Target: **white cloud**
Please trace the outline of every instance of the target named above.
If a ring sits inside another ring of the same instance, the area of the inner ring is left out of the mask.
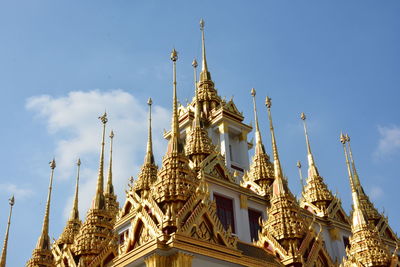
[[[4,184],[0,184],[0,192],[3,192],[10,196],[14,195],[16,199],[16,201],[26,199],[33,195],[33,191],[31,189],[22,187],[21,185],[17,185],[9,183],[2,183]]]
[[[35,113],[39,119],[44,120],[49,133],[56,138],[55,153],[57,164],[55,179],[75,179],[75,163],[78,157],[82,159],[81,171],[80,196],[81,217],[89,206],[95,190],[95,183],[97,176],[101,137],[101,124],[97,118],[106,110],[108,114],[107,132],[113,129],[115,134],[113,152],[113,180],[120,203],[125,199],[124,189],[130,176],[136,176],[143,161],[147,134],[147,106],[145,101],[140,101],[131,94],[122,90],[115,90],[104,92],[96,90],[86,92],[80,91],[74,91],[63,97],[54,97],[47,95],[35,96],[27,99],[26,108]],[[163,129],[168,127],[170,120],[170,112],[161,106],[153,105],[153,142],[156,158],[160,160],[166,149],[165,141],[162,137]],[[72,195],[65,206],[65,215],[68,215],[72,202]],[[109,151],[109,141],[107,137],[106,146],[106,151]],[[106,162],[108,162],[108,153],[106,153]],[[104,174],[107,174],[107,163]]]
[[[388,126],[382,127],[384,126],[378,126],[378,129],[380,136],[377,149],[376,148],[375,154],[378,158],[382,158],[382,157],[391,155],[395,153],[400,150],[400,127],[395,125],[391,126],[386,127]]]
[[[380,198],[383,194],[384,192],[382,188],[378,186],[373,186],[370,191],[369,196],[370,196],[372,200],[376,200]]]

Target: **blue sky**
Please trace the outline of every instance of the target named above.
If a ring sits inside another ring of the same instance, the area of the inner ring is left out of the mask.
[[[166,147],[162,139],[162,130],[169,127],[171,99],[171,65],[168,54],[174,46],[178,51],[178,95],[182,104],[194,94],[191,61],[201,53],[199,18],[205,18],[208,63],[219,94],[228,98],[233,96],[238,108],[244,112],[247,122],[253,121],[250,88],[256,87],[263,141],[270,152],[269,136],[263,100],[267,94],[274,100],[272,109],[283,168],[294,193],[299,194],[300,185],[295,163],[300,159],[306,166],[306,150],[299,113],[307,113],[312,149],[321,174],[333,192],[338,191],[346,210],[350,209],[350,194],[342,149],[338,137],[341,130],[349,133],[356,162],[364,187],[380,210],[384,207],[394,231],[400,231],[397,194],[399,189],[398,168],[400,157],[400,125],[398,101],[400,94],[400,54],[399,50],[400,34],[400,1],[355,1],[204,1],[200,2],[170,1],[1,1],[0,6],[0,107],[3,127],[0,136],[2,171],[0,182],[0,233],[4,232],[8,213],[7,200],[12,192],[17,194],[9,243],[8,260],[9,266],[22,266],[30,256],[40,232],[50,170],[47,163],[55,156],[57,162],[51,211],[50,237],[57,238],[64,227],[73,192],[75,175],[74,163],[79,156],[82,160],[81,219],[92,196],[97,169],[101,127],[96,117],[106,109],[110,115],[109,129],[115,129],[114,169],[119,201],[124,202],[123,191],[130,175],[135,176],[143,160],[146,135],[146,100],[151,95],[155,104],[154,134],[158,162]]]

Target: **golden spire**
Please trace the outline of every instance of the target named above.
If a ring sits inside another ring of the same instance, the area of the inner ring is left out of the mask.
[[[352,193],[353,207],[353,227],[355,227],[363,224],[367,225],[367,222],[363,213],[360,208],[359,197],[356,189],[355,188],[354,183],[353,176],[351,172],[350,165],[347,152],[346,145],[347,140],[345,136],[341,132],[340,139],[340,140],[343,145],[348,175],[349,177],[350,185]]]
[[[152,104],[152,100],[153,99],[149,98],[147,103],[149,108],[148,117],[148,134],[147,149],[145,159],[145,163],[152,164],[154,164],[154,159],[152,143],[152,127],[151,125],[152,115],[151,111],[152,112],[151,108]]]
[[[195,118],[194,118],[191,130],[188,135],[185,150],[186,150],[186,154],[192,161],[196,170],[205,157],[212,153],[214,146],[213,146],[210,138],[209,138],[207,130],[202,127],[200,115],[200,104],[198,95],[197,80],[197,73],[196,69],[198,65],[196,59],[193,59],[192,65],[194,69],[195,91]]]
[[[177,50],[173,49],[170,57],[173,63],[173,110],[171,126],[171,137],[168,144],[168,153],[171,154],[176,154],[181,152],[180,136],[179,127],[179,121],[177,107],[178,106],[177,101],[177,95],[176,88],[177,84],[176,77],[176,62],[178,59],[178,55]]]
[[[13,205],[14,207],[15,201],[14,196],[12,196],[9,200],[10,209],[7,226],[4,242],[1,256],[0,261],[0,267],[5,267],[6,265],[7,246],[8,244],[9,231],[11,220]]]
[[[305,135],[307,148],[308,158],[308,162],[309,166],[308,175],[309,177],[314,176],[319,176],[318,170],[317,169],[315,165],[314,159],[312,154],[309,140],[306,123],[306,117],[304,113],[303,114],[302,112],[300,117],[303,122],[304,131]]]
[[[78,160],[76,164],[77,166],[77,173],[76,182],[74,199],[73,206],[71,211],[70,220],[79,220],[79,216],[78,201],[79,188],[80,170],[81,161],[78,157]]]
[[[265,103],[268,110],[268,116],[270,124],[270,128],[272,145],[274,160],[274,169],[275,179],[278,177],[283,178],[282,170],[279,158],[277,146],[275,136],[273,124],[272,120],[271,109],[272,102],[271,101],[272,99],[267,96],[266,98],[266,102]]]
[[[258,122],[258,116],[255,97],[256,95],[256,91],[253,87],[251,90],[251,94],[253,101],[253,105],[255,121],[255,137],[256,143],[254,153],[250,167],[249,171],[244,173],[243,179],[242,186],[253,188],[254,191],[263,196],[267,195],[270,187],[274,180],[274,167],[270,160],[270,159],[265,150],[262,140]]]
[[[354,181],[354,185],[357,191],[358,189],[359,193],[359,194],[364,193],[364,191],[361,185],[357,171],[355,165],[354,161],[351,147],[350,142],[350,138],[348,134],[346,134],[344,138],[346,139],[346,143],[348,144],[350,160],[351,162],[352,169]]]
[[[54,170],[56,166],[55,160],[53,159],[50,163],[51,173],[50,177],[50,181],[48,191],[48,195],[46,204],[45,213],[42,229],[42,233],[37,243],[36,249],[50,249],[50,241],[48,233],[49,231],[49,223],[50,205],[52,189]]]
[[[104,193],[109,194],[114,194],[114,189],[112,181],[112,161],[113,143],[114,133],[115,132],[111,131],[109,136],[110,138],[110,151],[109,166],[107,183],[106,192]]]
[[[352,194],[353,206],[352,223],[351,227],[352,235],[349,239],[350,245],[350,249],[346,250],[347,257],[344,261],[343,266],[355,266],[355,264],[362,266],[395,266],[390,263],[396,260],[395,257],[391,259],[389,251],[382,241],[377,230],[371,227],[374,227],[367,222],[366,215],[361,208],[359,195],[354,184],[354,179],[352,174],[346,146],[347,138],[341,132],[340,140],[343,145],[346,163]]]
[[[302,166],[300,161],[298,161],[296,165],[298,169],[299,173],[300,180],[302,189],[303,192],[304,189],[304,181],[301,169]]]
[[[79,190],[80,168],[81,162],[79,158],[76,163],[77,167],[77,172],[76,181],[75,192],[72,210],[71,209],[70,217],[60,237],[57,241],[58,244],[72,244],[76,235],[79,231],[80,225],[81,227],[81,222],[79,218],[78,199]]]
[[[207,80],[211,80],[211,76],[209,71],[208,70],[207,62],[206,57],[205,39],[204,26],[205,24],[203,19],[201,19],[200,22],[200,28],[202,35],[202,69],[200,79],[202,81]]]
[[[144,159],[144,163],[139,174],[136,183],[135,181],[134,189],[140,196],[142,191],[143,192],[142,196],[147,196],[147,194],[150,189],[152,184],[156,181],[157,177],[157,167],[155,163],[152,146],[152,133],[151,120],[152,122],[151,115],[152,110],[151,107],[153,102],[150,97],[147,102],[149,108],[148,117],[148,135],[147,148],[146,155]]]
[[[104,154],[105,136],[105,132],[106,124],[108,121],[106,111],[103,115],[99,117],[103,125],[102,138],[101,149],[100,160],[98,177],[97,182],[96,194],[92,204],[94,209],[104,209],[105,207],[105,202],[103,193],[104,181]]]

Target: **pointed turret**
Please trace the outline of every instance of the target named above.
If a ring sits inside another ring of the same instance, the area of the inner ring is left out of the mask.
[[[376,225],[378,224],[382,217],[382,216],[374,206],[367,195],[366,194],[361,184],[358,173],[356,169],[355,163],[354,161],[350,143],[350,137],[346,134],[344,137],[349,148],[349,154],[351,163],[351,167],[353,175],[354,182],[354,186],[358,193],[360,200],[360,206],[363,211],[367,216],[369,221]]]
[[[103,125],[102,136],[101,148],[100,159],[98,176],[97,181],[97,185],[95,197],[93,200],[92,204],[92,208],[95,209],[105,209],[104,189],[104,157],[105,135],[105,130],[106,124],[108,121],[107,115],[105,112],[103,115],[99,117]]]
[[[296,200],[284,180],[280,163],[271,114],[271,100],[268,96],[266,100],[266,105],[268,109],[268,114],[270,125],[272,144],[274,155],[274,162],[275,178],[272,187],[272,196],[270,202],[271,204],[268,210],[268,217],[267,221],[263,222],[261,235],[270,235],[283,246],[286,250],[291,251],[294,258],[302,240],[306,234],[307,229],[305,220],[300,215],[300,208]],[[297,261],[301,259],[293,259],[293,261]]]
[[[106,190],[104,194],[106,210],[110,211],[115,218],[117,214],[119,209],[119,204],[117,201],[117,197],[114,192],[113,180],[112,169],[113,143],[114,133],[115,132],[111,131],[109,136],[110,138],[110,147],[109,166],[107,182]]]
[[[207,130],[203,126],[201,122],[200,113],[201,113],[199,100],[198,96],[197,81],[197,74],[196,70],[197,66],[197,62],[195,58],[192,64],[194,69],[195,91],[195,114],[191,129],[188,135],[185,150],[186,150],[186,154],[193,163],[193,166],[196,171],[199,167],[201,162],[209,155],[213,152],[214,148],[210,138],[209,138]]]
[[[110,248],[110,246],[116,246],[116,237],[113,231],[113,223],[115,218],[114,214],[107,209],[105,200],[103,187],[104,179],[104,156],[105,134],[105,127],[108,120],[106,112],[104,115],[98,118],[102,121],[102,137],[99,170],[97,181],[96,192],[91,207],[87,213],[85,220],[81,226],[78,234],[76,235],[72,249],[76,257],[76,260],[85,266],[89,265],[95,257],[101,253],[103,249]]]
[[[244,182],[243,185],[252,188],[251,182],[255,183],[260,187],[257,191],[262,192],[262,194],[267,194],[267,192],[274,180],[274,167],[270,160],[270,156],[266,153],[265,148],[263,143],[259,126],[257,109],[256,102],[256,90],[252,87],[251,92],[253,101],[253,105],[255,122],[255,143],[254,156],[253,156],[249,171],[245,173],[243,178]]]
[[[165,214],[164,222],[163,226],[166,233],[170,233],[175,231],[177,226],[175,225],[177,213],[186,201],[193,193],[198,182],[195,173],[189,168],[189,159],[185,156],[180,138],[177,107],[176,78],[176,62],[179,56],[174,48],[171,54],[171,59],[173,63],[173,107],[170,139],[169,139],[167,152],[163,159],[162,167],[158,174],[158,179],[154,185],[153,197],[159,205]]]
[[[9,200],[10,210],[7,225],[5,237],[3,247],[1,256],[0,261],[0,267],[6,267],[7,249],[8,244],[9,230],[11,222],[12,210],[15,203],[15,200],[13,195]]]
[[[199,100],[203,108],[204,113],[206,118],[208,118],[211,110],[215,108],[220,104],[221,100],[217,93],[216,89],[214,87],[214,83],[211,78],[211,75],[208,69],[206,54],[205,41],[205,35],[204,28],[205,24],[203,18],[200,21],[200,28],[202,36],[202,69],[200,75],[200,79],[198,87],[199,89]]]
[[[60,237],[57,242],[58,245],[61,246],[64,244],[72,244],[74,241],[75,236],[78,234],[81,225],[81,221],[79,218],[78,200],[79,190],[80,168],[81,162],[79,158],[76,164],[77,166],[77,172],[75,190],[73,204],[70,215],[69,219]]]
[[[27,262],[26,266],[31,267],[40,267],[44,266],[46,267],[55,266],[54,259],[51,250],[49,234],[49,224],[50,206],[53,180],[54,170],[56,166],[54,158],[50,163],[51,172],[48,193],[46,205],[44,218],[42,227],[42,231],[35,248],[33,251],[31,259]]]
[[[360,203],[359,195],[354,183],[354,178],[351,171],[346,145],[347,140],[345,136],[341,134],[340,140],[343,145],[346,163],[352,194],[353,206],[352,223],[351,227],[352,231],[352,235],[349,239],[350,247],[346,252],[347,256],[343,263],[343,266],[362,266],[379,267],[387,266],[387,267],[391,266],[391,261],[396,260],[391,258],[387,247],[383,243],[376,229],[374,229],[372,224],[369,224],[365,213],[362,211]]]
[[[302,202],[310,203],[319,209],[319,211],[313,211],[320,216],[327,216],[326,211],[334,197],[324,182],[322,177],[319,174],[317,167],[316,167],[313,155],[311,151],[311,147],[307,130],[306,121],[306,116],[302,112],[300,117],[303,122],[304,131],[306,142],[307,149],[308,167],[308,176],[306,181],[307,183],[302,193]]]
[[[158,168],[155,163],[153,152],[152,139],[152,132],[151,119],[152,121],[151,112],[152,100],[153,99],[149,98],[147,103],[149,108],[148,117],[148,132],[147,149],[143,164],[137,180],[134,185],[134,189],[137,193],[143,197],[147,197],[152,185],[157,179],[157,172]]]

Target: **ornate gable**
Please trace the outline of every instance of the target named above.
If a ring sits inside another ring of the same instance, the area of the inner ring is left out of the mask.
[[[236,180],[232,173],[228,170],[225,164],[225,159],[220,153],[214,152],[213,152],[206,158],[204,160],[201,164],[201,168],[203,169],[205,174],[209,175],[216,178],[234,183],[236,183]]]

